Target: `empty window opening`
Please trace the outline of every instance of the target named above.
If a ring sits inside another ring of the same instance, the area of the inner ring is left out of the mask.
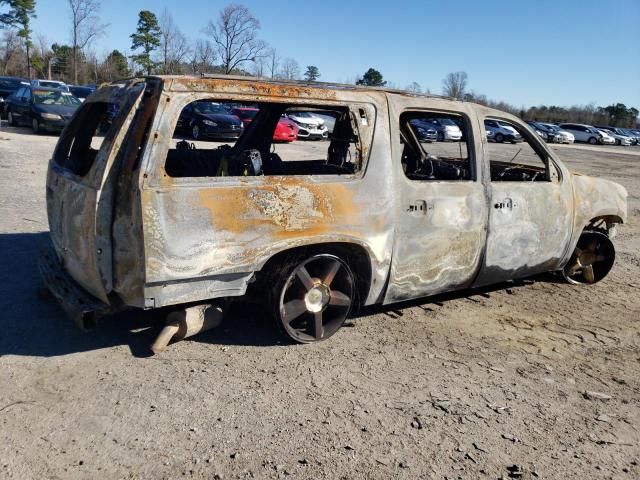
[[[354,174],[361,169],[362,161],[360,141],[357,131],[357,116],[346,106],[316,106],[273,103],[260,103],[248,104],[229,101],[198,100],[184,107],[178,119],[165,165],[165,172],[172,177],[228,177],[282,175],[341,175]]]
[[[488,144],[487,148],[489,155],[491,181],[520,181],[524,182],[545,181],[549,180],[547,169],[547,160],[536,149],[534,144],[522,127],[518,124],[498,119],[487,118],[484,122]]]
[[[93,102],[85,106],[80,114],[75,116],[65,133],[56,151],[54,161],[65,169],[79,176],[85,176],[91,168],[107,134],[110,129],[119,110],[119,104],[106,102]]]
[[[418,181],[469,180],[473,179],[472,162],[469,154],[470,150],[468,144],[471,140],[469,121],[462,115],[438,112],[422,112],[414,111],[403,113],[400,118],[400,135],[403,146],[402,155],[402,167],[407,178]]]

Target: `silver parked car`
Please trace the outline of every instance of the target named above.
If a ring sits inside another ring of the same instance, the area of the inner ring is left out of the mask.
[[[630,135],[621,128],[606,126],[597,126],[598,129],[605,131],[609,135],[614,138],[616,145],[629,146],[635,143],[633,135]]]
[[[585,142],[593,145],[605,143],[605,136],[595,127],[590,125],[569,123],[564,123],[557,126],[561,129],[567,131],[573,135],[576,142]]]

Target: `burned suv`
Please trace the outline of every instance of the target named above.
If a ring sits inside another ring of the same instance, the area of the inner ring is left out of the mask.
[[[131,308],[148,309],[171,307],[187,313],[170,327],[185,336],[207,326],[206,309],[223,299],[262,295],[282,332],[293,341],[306,343],[326,339],[336,332],[357,305],[387,304],[448,291],[478,287],[548,271],[561,272],[570,283],[592,284],[604,278],[614,263],[614,228],[626,220],[626,190],[616,183],[571,173],[550,149],[519,119],[509,114],[471,103],[373,88],[265,81],[243,77],[148,77],[102,87],[82,104],[61,136],[49,164],[46,192],[52,249],[41,257],[41,271],[50,290],[76,321],[85,328],[101,315]],[[195,141],[184,139],[178,124],[182,111],[197,102],[211,102],[231,108],[258,107],[257,115],[236,140]],[[280,118],[307,111],[319,112],[334,123],[329,139],[317,142],[274,143],[273,134]],[[421,143],[415,125],[438,119],[461,125],[461,141]],[[486,142],[485,121],[497,121],[516,130],[524,140],[517,145]],[[98,128],[115,104],[118,113],[103,137]]]

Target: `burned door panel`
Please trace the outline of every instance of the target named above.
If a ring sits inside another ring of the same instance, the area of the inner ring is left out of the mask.
[[[547,150],[528,129],[516,119],[506,117],[497,121],[522,137],[512,143],[485,143],[484,153],[489,181],[489,221],[486,250],[482,271],[474,285],[479,286],[530,275],[559,268],[569,246],[572,233],[573,207],[572,187],[569,175],[558,167]]]
[[[439,109],[436,101],[432,108],[426,109],[418,102],[402,99],[392,111],[391,120],[400,128],[392,132],[395,147],[394,158],[396,171],[395,194],[396,227],[388,289],[385,298],[386,303],[424,296],[467,286],[473,281],[479,269],[486,235],[487,212],[486,195],[477,166],[475,116],[462,104],[458,110]]]

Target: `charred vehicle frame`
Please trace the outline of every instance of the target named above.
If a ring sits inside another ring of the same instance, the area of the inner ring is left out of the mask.
[[[616,226],[626,221],[626,190],[612,182],[571,173],[551,150],[515,116],[472,103],[383,89],[296,82],[271,82],[243,77],[217,76],[201,78],[167,76],[135,79],[102,87],[82,104],[62,135],[50,160],[47,181],[48,215],[53,248],[42,255],[40,266],[48,288],[80,326],[87,327],[102,315],[130,308],[146,309],[200,305],[198,312],[188,311],[184,318],[196,318],[192,326],[214,324],[201,307],[222,298],[243,297],[250,291],[264,292],[278,325],[287,337],[302,344],[328,338],[340,328],[352,309],[359,305],[386,304],[455,290],[478,287],[548,271],[559,271],[572,283],[596,283],[608,273],[614,262],[613,236]],[[185,163],[182,149],[172,147],[174,128],[183,109],[190,103],[203,100],[258,104],[261,110],[233,146],[220,147]],[[325,161],[283,161],[272,149],[274,128],[287,107],[329,110],[336,120]],[[463,160],[426,154],[419,140],[411,129],[411,121],[426,115],[452,117],[465,127],[464,141],[443,146],[467,150]],[[508,161],[490,162],[484,119],[499,119],[517,127],[543,162],[539,168]],[[92,134],[114,103],[119,110],[99,147],[92,145]]]

